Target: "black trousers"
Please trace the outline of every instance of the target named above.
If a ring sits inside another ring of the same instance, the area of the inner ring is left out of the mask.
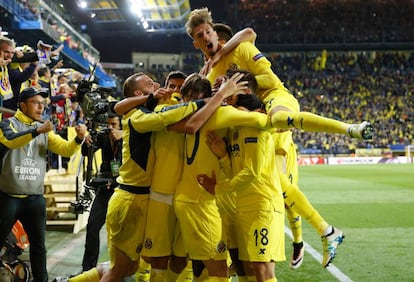
[[[98,261],[100,246],[100,241],[99,234],[101,229],[105,222],[108,204],[109,200],[112,195],[114,191],[113,189],[99,189],[93,202],[88,220],[86,231],[86,235],[85,250],[82,263],[82,270],[86,271],[96,266]]]
[[[17,220],[20,220],[28,236],[30,247],[30,261],[33,277],[35,282],[44,282],[48,281],[48,275],[46,265],[45,228],[46,230],[46,202],[43,195],[32,195],[22,198],[12,197],[4,193],[0,193],[0,245],[3,246],[6,238],[11,231],[13,226]]]

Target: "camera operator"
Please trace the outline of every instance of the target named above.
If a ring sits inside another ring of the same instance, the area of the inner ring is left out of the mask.
[[[108,129],[98,133],[92,144],[85,142],[82,148],[82,154],[87,155],[89,150],[88,146],[92,146],[94,151],[101,149],[102,161],[100,168],[100,172],[97,178],[97,182],[92,181],[91,186],[96,189],[96,194],[90,212],[87,225],[85,249],[82,264],[82,270],[86,271],[96,266],[99,255],[100,243],[99,234],[100,230],[104,224],[107,210],[108,202],[114,191],[114,188],[119,185],[116,181],[121,163],[122,149],[122,133],[120,117],[110,110],[108,112],[107,124]]]

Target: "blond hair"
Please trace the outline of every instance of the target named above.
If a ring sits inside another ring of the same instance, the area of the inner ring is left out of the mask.
[[[0,46],[7,45],[13,47],[11,48],[15,48],[16,46],[15,41],[9,38],[4,36],[0,36]]]
[[[123,94],[125,98],[132,97],[134,96],[134,92],[135,90],[139,90],[137,80],[139,76],[141,76],[145,74],[142,72],[138,72],[128,77],[125,81],[123,85]]]
[[[193,37],[193,30],[198,26],[202,24],[206,23],[212,26],[213,26],[213,21],[211,16],[211,12],[207,9],[209,8],[203,7],[205,8],[198,9],[194,9],[190,14],[189,18],[186,23],[185,26],[187,34],[191,37]]]

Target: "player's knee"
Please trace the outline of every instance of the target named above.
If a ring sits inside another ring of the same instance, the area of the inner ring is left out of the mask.
[[[170,266],[169,264],[170,269],[176,273],[180,273],[184,270],[187,265],[187,258],[185,257],[179,257],[172,255],[171,257]]]
[[[253,268],[255,273],[256,273],[256,276],[260,277],[264,280],[267,280],[272,278],[275,277],[275,273],[274,271],[275,267],[275,263],[273,262],[253,262],[252,265]]]
[[[134,262],[130,262],[132,263],[130,264],[127,272],[129,273],[126,273],[126,276],[130,276],[134,274],[138,271],[139,263],[135,261]]]

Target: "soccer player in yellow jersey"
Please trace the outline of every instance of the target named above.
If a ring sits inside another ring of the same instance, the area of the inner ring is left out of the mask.
[[[274,127],[284,129],[296,128],[309,131],[346,134],[354,138],[371,139],[373,132],[372,126],[367,122],[363,122],[360,124],[350,124],[331,119],[325,118],[308,112],[290,111],[278,103],[277,99],[281,97],[287,99],[291,96],[290,92],[286,89],[277,75],[271,70],[270,63],[260,51],[251,42],[243,42],[229,53],[219,58],[214,66],[208,74],[208,78],[212,84],[218,76],[224,75],[227,70],[236,68],[250,71],[255,75],[259,86],[257,95],[265,104]],[[207,8],[192,10],[186,24],[186,29],[187,33],[193,40],[193,44],[195,48],[200,49],[207,58],[212,58],[221,48],[219,43],[217,34],[214,30],[211,15]]]
[[[238,77],[236,76],[232,78],[227,81],[224,86],[214,97],[210,99],[207,106],[200,110],[200,114],[204,115],[203,112],[211,107],[211,105],[214,105],[214,109],[222,104],[221,103],[226,96],[226,95],[230,95],[234,92],[237,92],[244,88],[243,84],[237,84]],[[153,188],[159,192],[152,194],[158,203],[155,203],[159,209],[161,207],[160,202],[168,200],[168,195],[162,194],[160,191],[164,192],[166,188],[163,184],[156,180],[154,174],[153,183]],[[157,144],[160,145],[163,140],[161,140],[160,135],[156,135],[154,139],[155,145],[154,150],[157,155],[160,166],[163,162],[170,167],[171,163],[165,163],[165,155],[163,158],[161,154],[157,154],[157,150],[162,151],[166,154],[165,150],[171,150],[170,144],[163,144],[167,146],[157,146]],[[156,160],[155,165],[154,173],[156,173],[155,169],[159,169],[160,177],[163,177],[163,179],[167,179],[165,173],[165,168],[162,172],[159,165],[157,168],[157,162]],[[269,125],[267,120],[263,115],[261,121],[262,126]],[[170,156],[178,160],[180,156],[177,151],[177,156]],[[208,86],[209,90],[211,91],[209,82],[206,79],[205,82]],[[152,245],[152,240],[147,240],[148,246]],[[120,107],[116,107],[116,109],[120,114],[119,108]],[[155,275],[151,275],[151,279],[152,281]],[[229,94],[224,95],[223,92],[225,93],[228,92]],[[161,131],[156,134],[162,134]],[[181,176],[181,174],[179,173],[176,175]],[[171,179],[168,180],[170,184]],[[156,227],[159,228],[158,224]],[[174,153],[170,151],[169,153]],[[150,219],[148,217],[148,222]],[[148,215],[151,217],[151,214]],[[150,260],[153,261],[153,258]],[[149,227],[150,225],[146,226]]]
[[[176,185],[181,174],[183,149],[184,135],[164,130],[155,132],[153,144],[155,155],[155,162],[153,176],[153,182],[151,187],[144,246],[140,263],[136,278],[138,281],[162,281],[167,274],[167,280],[176,280],[176,276],[181,272],[183,267],[187,263],[186,254],[181,253],[181,257],[175,254],[170,257],[172,245],[174,240],[176,221],[171,204]],[[180,89],[186,77],[185,74],[179,71],[172,71],[167,76],[164,88],[159,88],[153,93],[157,100],[156,112],[166,106],[178,104],[181,99]],[[145,97],[136,96],[126,98],[116,104],[115,109],[119,114],[123,115],[132,109],[146,103]]]
[[[168,127],[172,130],[186,132],[184,165],[181,181],[177,188],[174,202],[177,217],[180,224],[184,246],[190,259],[203,262],[208,271],[209,280],[220,281],[228,281],[226,241],[223,237],[221,219],[215,197],[204,190],[199,184],[196,177],[200,173],[210,173],[214,171],[219,172],[219,164],[217,159],[211,152],[206,143],[205,132],[212,129],[218,130],[223,137],[229,124],[237,124],[265,128],[269,126],[266,115],[259,113],[252,113],[240,111],[230,106],[218,107],[211,115],[201,115],[201,111],[193,114],[189,119]],[[192,74],[186,80],[182,88],[183,100],[189,100],[211,95],[211,87],[208,80],[197,74]],[[240,78],[237,73],[229,79]]]
[[[163,130],[168,125],[176,122],[193,113],[206,103],[202,99],[197,101],[176,105],[171,108],[164,108],[159,112],[154,112],[143,106],[138,107],[125,114],[122,120],[123,132],[122,163],[117,180],[120,185],[115,191],[109,203],[106,220],[108,237],[108,245],[110,257],[110,263],[109,268],[101,265],[68,280],[73,282],[84,281],[120,281],[136,272],[144,238],[149,194],[154,164],[154,154],[150,132]],[[152,94],[160,86],[144,73],[136,73],[126,79],[123,86],[123,93],[125,97],[144,96],[151,102]],[[223,99],[224,94],[215,99]]]
[[[207,8],[192,10],[186,25],[188,35],[193,38],[193,45],[202,51],[206,57],[215,60],[215,64],[208,75],[209,81],[214,81],[216,77],[223,75],[227,69],[244,69],[252,72],[255,76],[259,86],[258,91],[258,95],[266,105],[266,111],[269,115],[272,123],[274,127],[284,129],[296,128],[308,131],[315,131],[346,134],[354,138],[371,139],[373,134],[373,128],[369,123],[364,121],[360,124],[350,124],[331,119],[326,118],[310,113],[304,112],[300,112],[298,102],[284,86],[278,77],[271,69],[270,63],[252,43],[248,42],[244,42],[238,45],[228,53],[218,58],[214,56],[220,52],[221,46],[218,41],[217,33],[213,29],[213,25],[211,15]],[[324,248],[324,254],[322,263],[324,267],[328,266],[331,261],[335,256],[336,248],[343,238],[343,233],[338,229],[334,228],[323,221],[319,226],[314,226],[322,236]],[[286,151],[280,150],[282,159],[289,156]],[[289,137],[286,142],[288,145]]]
[[[176,187],[181,177],[182,167],[183,164],[184,134],[171,131],[165,129],[154,133],[154,142],[153,146],[155,155],[155,161],[152,180],[145,233],[144,246],[142,256],[150,258],[151,264],[151,272],[150,281],[176,281],[178,276],[183,270],[187,263],[186,253],[180,246],[178,241],[179,230],[174,210],[172,205]],[[167,75],[165,89],[167,90],[158,101],[155,111],[162,110],[164,106],[179,104],[180,89],[187,75],[179,71],[174,71]]]
[[[211,177],[204,174],[198,175],[198,181],[209,192],[216,195],[229,191],[235,191],[236,197],[236,212],[234,217],[237,242],[239,249],[239,258],[244,262],[249,281],[277,281],[275,274],[275,262],[285,260],[284,249],[284,204],[281,187],[275,163],[273,139],[270,132],[254,128],[242,127],[231,127],[227,133],[227,146],[223,139],[218,137],[214,131],[208,132],[208,143],[213,152],[220,160],[224,172],[227,178],[217,181],[215,174]],[[238,106],[239,98],[244,98],[241,104],[249,110],[261,110],[262,102],[255,95],[240,94],[235,96],[231,103]],[[251,74],[246,73],[246,79],[255,79]],[[230,155],[231,165],[226,160]]]
[[[123,155],[123,163],[120,169],[120,176],[118,180],[120,187],[114,194],[109,204],[107,217],[109,244],[111,259],[111,269],[102,277],[102,281],[117,279],[133,274],[136,270],[138,260],[142,246],[144,235],[148,201],[149,187],[152,183],[152,175],[154,167],[154,148],[151,143],[151,131],[161,131],[169,124],[179,121],[195,111],[205,103],[202,99],[196,101],[172,106],[169,110],[165,106],[160,112],[150,112],[145,108],[139,107],[130,111],[123,118],[124,138]],[[140,73],[131,76],[125,81],[123,91],[125,97],[147,95],[155,92],[154,81],[144,74]],[[231,95],[235,91],[223,91],[208,102],[208,109],[211,101],[224,99],[227,95]],[[226,90],[232,87],[238,91],[237,81],[233,80],[228,83]],[[133,200],[131,208],[127,204],[129,200]],[[129,211],[120,217],[122,210]],[[111,252],[111,247],[115,248],[115,252]]]
[[[285,131],[273,135],[275,140],[276,164],[283,184],[282,187],[286,201],[286,212],[288,220],[293,236],[293,252],[290,263],[291,269],[296,269],[300,267],[303,261],[304,255],[304,248],[302,234],[301,216],[292,208],[296,203],[295,199],[301,197],[302,202],[309,203],[306,207],[311,206],[305,196],[299,191],[297,186],[298,172],[296,157],[296,149],[292,137],[292,131]],[[247,41],[254,43],[256,36],[255,32],[251,28],[246,28],[236,34],[232,41],[226,44],[234,36],[231,27],[218,23],[214,23],[213,27],[217,34],[222,48],[212,57],[216,59],[220,53],[225,54],[229,52],[236,47],[239,43]],[[327,224],[312,207],[309,212],[314,211],[313,216],[305,217],[311,221],[317,230],[323,229],[319,232],[322,236]],[[239,278],[243,279],[245,274],[244,269],[237,258],[236,251],[229,245],[229,249],[232,259],[232,266],[234,266]],[[207,75],[216,60],[210,58],[205,64],[200,73]],[[232,203],[232,200],[222,195],[227,195],[230,193],[221,193],[217,198],[217,203],[220,204],[222,198],[224,203]],[[228,220],[229,215],[223,216],[222,212],[223,222]],[[229,242],[233,240],[232,232],[229,232]],[[230,223],[228,229],[232,230],[234,224]],[[289,156],[284,152],[290,152]],[[286,154],[290,158],[285,158]],[[310,213],[301,213],[305,215]],[[288,185],[293,183],[296,185]],[[237,249],[237,246],[232,247]]]

